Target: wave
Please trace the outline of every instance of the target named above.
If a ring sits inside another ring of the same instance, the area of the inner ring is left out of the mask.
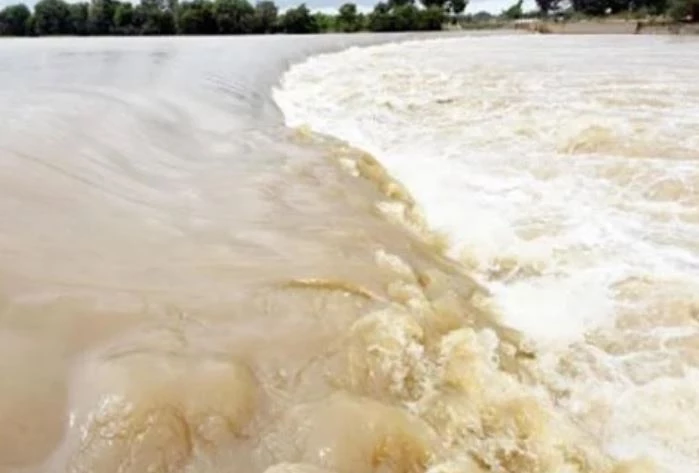
[[[663,430],[657,419],[680,419],[687,413],[679,406],[698,402],[692,387],[696,366],[689,346],[696,335],[690,314],[696,304],[696,254],[691,238],[676,238],[678,220],[649,217],[666,211],[680,217],[693,210],[697,164],[691,151],[696,101],[679,101],[680,93],[692,83],[688,74],[663,73],[682,60],[685,46],[654,39],[629,39],[611,46],[607,39],[500,37],[426,41],[374,47],[315,57],[289,70],[275,95],[290,127],[303,127],[341,139],[372,153],[384,165],[379,182],[392,173],[402,199],[380,206],[391,217],[407,223],[410,229],[438,228],[442,248],[488,290],[485,306],[496,326],[520,328],[535,357],[517,361],[519,390],[540,395],[534,403],[550,417],[540,424],[555,430],[559,415],[574,420],[576,432],[589,432],[600,441],[593,442],[596,458],[614,457],[620,460],[649,455],[628,470],[688,471],[699,461],[691,446],[698,432],[686,426]],[[651,50],[662,50],[647,67],[642,83],[627,87],[620,77],[639,64],[632,59]],[[671,199],[660,198],[662,208],[635,192],[660,185]],[[487,467],[510,471],[540,471],[529,465],[507,466],[490,462]],[[573,460],[567,467],[589,472],[606,467]],[[659,393],[673,391],[672,400],[654,411]],[[590,57],[591,43],[604,43],[606,54]],[[682,226],[683,235],[694,235],[697,229],[692,223]],[[668,336],[680,344],[669,350],[664,342]],[[541,461],[535,446],[525,454]],[[578,69],[581,64],[596,66],[590,73]],[[479,436],[472,430],[462,430],[463,437]],[[585,125],[602,121],[607,129]],[[643,278],[645,290],[632,282]],[[649,321],[646,313],[663,314]],[[406,210],[420,218],[404,217]]]

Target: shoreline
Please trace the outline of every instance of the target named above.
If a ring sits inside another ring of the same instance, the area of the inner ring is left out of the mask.
[[[381,38],[378,43],[412,40],[434,39],[446,36],[452,36],[505,33],[568,35],[651,35],[692,36],[699,35],[699,23],[680,23],[646,20],[622,19],[588,19],[558,22],[541,20],[535,18],[505,22],[494,22],[471,23],[466,26],[446,24],[442,30],[428,31],[413,30],[384,32],[360,31],[352,33],[331,31],[308,34],[280,33],[268,34],[195,35],[183,35],[179,34],[167,35],[102,35],[98,36],[72,35],[28,36],[0,36],[0,40],[19,40],[95,38],[123,39],[132,38],[214,38],[272,36],[344,36],[351,40],[354,36],[371,35]]]
[[[533,33],[567,35],[695,35],[699,34],[699,24],[693,23],[678,23],[661,21],[630,19],[588,19],[576,21],[555,22],[534,19],[530,20],[518,20],[505,27]]]

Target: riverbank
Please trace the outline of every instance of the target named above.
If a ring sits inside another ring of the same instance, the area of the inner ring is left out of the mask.
[[[534,18],[509,21],[498,19],[453,25],[444,26],[445,31],[455,32],[490,31],[514,31],[547,34],[588,35],[613,35],[648,34],[695,35],[699,34],[699,24],[679,23],[664,20],[610,19],[587,19],[571,21],[546,21]]]
[[[579,21],[554,22],[537,20],[515,21],[509,27],[520,30],[522,29],[533,32],[555,34],[656,34],[694,35],[699,34],[699,24],[687,24],[665,21],[622,19],[588,19]]]

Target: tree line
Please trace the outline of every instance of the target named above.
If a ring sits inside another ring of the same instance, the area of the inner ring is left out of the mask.
[[[699,21],[699,0],[570,0],[569,12],[573,12],[588,16],[598,17],[623,13],[632,13],[638,17],[651,16],[664,16],[677,21]],[[545,15],[561,11],[563,0],[536,0],[540,12]]]
[[[0,36],[99,35],[184,35],[306,33],[370,31],[374,32],[440,30],[447,22],[489,22],[494,16],[483,12],[473,15],[463,15],[468,0],[418,0],[388,0],[379,2],[369,14],[362,14],[354,3],[343,4],[335,14],[313,13],[304,3],[281,13],[273,0],[260,0],[254,5],[247,0],[143,0],[138,4],[116,0],[93,0],[89,2],[69,3],[64,0],[40,0],[31,11],[25,4],[10,5],[0,11]],[[502,19],[511,20],[526,16],[574,13],[587,16],[599,16],[629,12],[639,15],[664,15],[676,20],[699,21],[699,0],[541,0],[536,0],[539,11],[526,14],[522,11],[522,0],[518,0],[498,16]],[[561,6],[566,1],[567,9]]]
[[[354,3],[343,4],[335,14],[314,13],[304,4],[281,13],[273,0],[261,0],[253,5],[247,0],[144,0],[137,4],[115,0],[93,0],[89,2],[69,3],[63,0],[39,0],[32,11],[24,4],[9,5],[0,11],[0,35],[8,36],[95,35],[216,35],[287,33],[297,34],[331,32],[440,30],[449,16],[461,14],[465,10],[467,0],[422,0],[419,6],[412,0],[390,0],[377,4],[372,12],[363,15]]]

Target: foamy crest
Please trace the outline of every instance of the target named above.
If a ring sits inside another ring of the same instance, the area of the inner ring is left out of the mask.
[[[699,95],[696,90],[697,42],[643,37],[600,38],[521,36],[432,40],[349,50],[342,53],[316,57],[289,70],[275,96],[290,126],[306,125],[315,131],[336,136],[375,155],[391,174],[404,185],[423,210],[429,226],[450,236],[450,255],[468,265],[493,294],[505,324],[525,332],[539,345],[538,375],[562,405],[605,442],[609,451],[621,457],[647,451],[668,471],[684,472],[699,469],[699,453],[695,447],[699,423],[682,421],[699,399],[695,375],[699,360],[690,354],[687,340],[697,340],[699,305],[693,295],[699,291]],[[670,347],[655,328],[671,327],[683,333],[681,340]]]

